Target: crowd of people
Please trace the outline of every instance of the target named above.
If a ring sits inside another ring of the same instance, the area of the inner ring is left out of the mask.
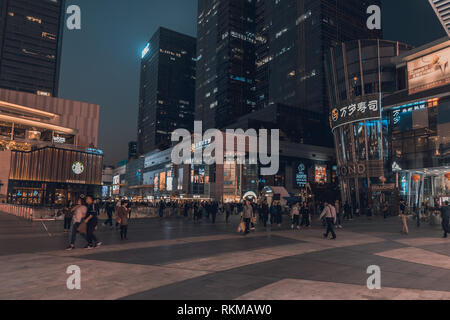
[[[402,230],[401,232],[404,236],[409,234],[408,220],[411,218],[415,219],[417,227],[420,227],[422,223],[426,223],[427,222],[432,225],[437,225],[440,221],[440,223],[444,232],[443,238],[447,238],[450,231],[450,209],[449,202],[445,201],[443,205],[439,206],[437,199],[434,206],[431,206],[427,203],[422,203],[421,205],[409,207],[407,203],[404,199],[401,199],[399,206],[399,213],[402,223]]]
[[[229,223],[232,216],[240,216],[238,231],[246,235],[255,230],[257,222],[266,229],[268,225],[282,227],[283,217],[287,216],[290,221],[292,230],[310,229],[314,215],[326,231],[322,234],[324,238],[337,239],[335,228],[343,228],[344,221],[352,221],[354,213],[360,216],[360,212],[354,210],[348,203],[342,204],[338,200],[330,202],[319,202],[315,204],[311,201],[298,201],[288,204],[282,205],[281,201],[274,201],[270,203],[266,200],[259,202],[247,200],[237,203],[213,201],[161,201],[144,205],[148,207],[152,207],[160,219],[170,216],[183,217],[197,225],[203,220],[207,220],[215,225],[218,215],[224,216],[225,223]],[[68,250],[74,250],[78,233],[86,240],[85,248],[92,249],[102,245],[94,233],[98,227],[98,218],[100,214],[100,210],[104,210],[107,217],[103,226],[120,231],[120,240],[128,240],[128,223],[131,218],[131,213],[139,204],[133,204],[125,200],[114,201],[110,199],[104,202],[98,201],[89,196],[78,200],[76,204],[70,202],[63,210],[65,232],[71,232],[70,243]],[[402,223],[402,234],[409,234],[408,219],[413,212],[419,226],[428,213],[434,211],[427,207],[409,209],[402,199],[399,206],[400,216]],[[433,208],[441,213],[444,238],[449,232],[450,209],[447,202],[442,208]],[[386,206],[382,206],[384,219],[388,216],[385,211]],[[371,218],[371,210],[366,208],[366,215]]]

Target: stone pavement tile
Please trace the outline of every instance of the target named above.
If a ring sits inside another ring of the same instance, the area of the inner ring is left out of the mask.
[[[432,245],[419,246],[421,247],[419,248],[432,252],[450,257],[450,242],[445,243]]]
[[[44,299],[48,300],[61,299],[66,300],[117,299],[128,295],[192,278],[202,276],[207,272],[175,269],[153,266],[135,265],[79,259],[75,259],[41,256],[37,261],[35,255],[28,257],[22,255],[17,261],[11,258],[10,263],[14,265],[27,264],[26,268],[17,268],[13,270],[2,271],[0,278],[2,285],[0,289],[0,299],[39,300]],[[81,269],[81,290],[68,290],[66,286],[68,275],[65,271],[69,265],[78,265]]]
[[[449,239],[445,239],[436,237],[424,237],[422,238],[406,238],[395,240],[396,241],[405,245],[413,247],[418,247],[436,245],[449,245],[449,253],[450,251],[450,243]]]
[[[192,279],[190,279],[154,289],[137,293],[123,298],[125,300],[231,300],[236,297],[245,293],[267,285],[277,280],[276,278],[270,278],[267,274],[266,276],[224,272],[219,272]]]
[[[428,265],[440,268],[450,269],[450,257],[445,255],[438,254],[433,252],[417,248],[410,247],[406,248],[398,249],[388,251],[380,252],[376,255],[390,258],[419,264]]]
[[[385,241],[383,238],[375,237],[369,235],[361,234],[354,232],[341,230],[337,232],[337,240],[335,241],[324,239],[320,230],[309,230],[305,231],[288,231],[274,232],[273,234],[289,238],[294,239],[310,242],[319,243],[331,247],[345,247],[353,245],[381,242]]]
[[[298,243],[300,241],[271,235],[263,237],[253,237],[245,238],[242,236],[238,236],[234,239],[210,241],[158,247],[150,248],[145,248],[125,250],[113,252],[102,252],[90,255],[80,256],[80,258],[95,260],[109,261],[134,264],[157,265],[167,264],[171,262],[181,261],[196,258],[206,257],[223,253],[252,250],[265,247],[276,246]]]
[[[419,290],[395,288],[384,287],[380,290],[370,290],[364,286],[338,283],[291,279],[285,279],[280,281],[238,297],[236,300],[439,300],[450,300],[450,292],[446,292],[426,290]]]
[[[74,256],[86,256],[101,253],[120,251],[123,251],[133,249],[150,248],[193,243],[197,243],[211,241],[227,240],[236,239],[239,235],[231,234],[221,234],[219,235],[214,235],[193,237],[177,238],[175,239],[159,240],[140,242],[122,242],[118,244],[106,245],[91,251],[81,250],[66,251],[64,250],[43,252],[43,254],[63,256],[73,257]],[[251,238],[267,237],[267,234],[254,234],[247,236]]]
[[[406,246],[400,243],[395,242],[391,241],[384,241],[380,242],[374,242],[343,247],[349,250],[355,251],[366,254],[374,254],[378,252],[402,248],[406,247]]]
[[[246,266],[251,264],[255,264],[278,259],[285,257],[323,250],[328,248],[319,245],[306,243],[300,243],[291,245],[278,246],[267,248],[248,251],[242,251],[216,255],[202,258],[173,263],[165,265],[166,267],[186,269],[218,272]]]

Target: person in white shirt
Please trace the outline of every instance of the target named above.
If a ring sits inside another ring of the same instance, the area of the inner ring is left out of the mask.
[[[326,232],[323,236],[325,237],[323,238],[328,238],[330,232],[332,235],[332,239],[336,239],[336,235],[334,229],[334,224],[336,224],[337,217],[336,213],[336,209],[332,205],[325,201],[324,205],[324,209],[321,214],[319,218],[319,222],[324,216],[326,218],[327,228]]]
[[[78,229],[81,224],[82,224],[85,217],[86,217],[87,211],[85,200],[80,198],[77,202],[77,206],[76,206],[71,210],[74,212],[73,217],[73,224],[72,231],[71,242],[69,246],[66,250],[71,250],[75,249],[75,244],[77,233],[79,233]],[[86,234],[80,234],[86,239]]]
[[[298,202],[292,207],[291,212],[291,216],[292,222],[291,229],[297,228],[295,229],[300,229],[299,224],[300,208]]]

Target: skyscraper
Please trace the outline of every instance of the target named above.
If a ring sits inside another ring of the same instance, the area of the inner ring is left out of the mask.
[[[255,65],[255,48],[256,44],[255,35],[256,22],[255,17],[255,6],[256,0],[199,0],[198,5],[197,79],[196,86],[196,120],[202,120],[204,129],[211,128],[224,128],[241,116],[251,112],[255,107],[254,95],[255,85],[254,79]]]
[[[446,32],[449,37],[450,37],[450,0],[429,0],[430,3],[438,17]]]
[[[142,52],[140,90],[138,128],[138,151],[141,155],[150,152],[157,148],[164,149],[171,145],[171,133],[178,128],[192,130],[194,121],[195,99],[195,67],[196,39],[192,37],[160,27],[156,32]]]
[[[256,58],[257,69],[256,74],[257,91],[256,96],[258,109],[280,103],[327,115],[329,110],[324,63],[324,54],[328,52],[329,48],[341,42],[351,40],[382,37],[382,30],[369,30],[365,24],[368,18],[367,9],[370,5],[381,5],[379,0],[368,1],[356,0],[305,0],[285,1],[257,0],[257,38],[258,44]]]
[[[0,87],[2,88],[49,96],[57,96],[61,53],[65,0],[1,0],[0,4],[1,8],[0,25]]]

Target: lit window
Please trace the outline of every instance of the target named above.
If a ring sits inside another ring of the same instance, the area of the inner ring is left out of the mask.
[[[26,16],[27,20],[41,24],[42,24],[42,20],[38,18],[31,16],[27,16],[27,18]]]
[[[51,33],[46,32],[42,32],[41,35],[44,38],[52,40],[56,40],[56,35]]]
[[[52,95],[48,92],[42,91],[37,91],[37,95],[46,96],[50,96]]]

